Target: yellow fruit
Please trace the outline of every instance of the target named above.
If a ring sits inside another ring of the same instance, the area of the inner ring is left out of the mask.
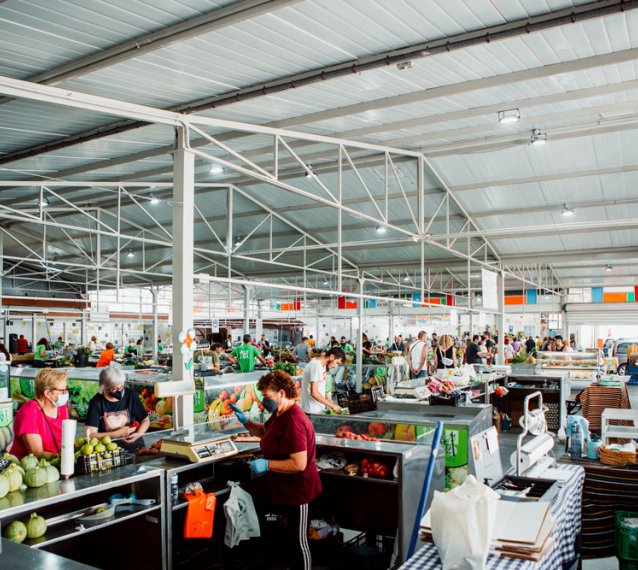
[[[89,444],[86,444],[82,446],[81,450],[80,450],[82,455],[87,456],[92,454],[94,450],[93,446]]]
[[[395,440],[400,441],[416,441],[416,433],[415,426],[413,425],[397,424],[395,432]]]
[[[94,451],[97,453],[104,453],[106,450],[106,446],[100,443],[99,444],[95,446]]]
[[[161,401],[157,402],[155,410],[158,416],[164,416],[165,414],[165,403],[163,400],[159,400]]]
[[[118,445],[115,443],[108,443],[106,446],[106,450],[110,451],[114,451],[118,449]]]
[[[89,442],[88,442],[90,446],[94,447],[98,445],[100,442],[97,438],[93,437],[94,438],[91,438]]]
[[[77,450],[81,448],[84,444],[85,442],[84,438],[77,438],[74,443],[74,448]]]
[[[107,445],[111,443],[111,439],[109,436],[105,436],[101,439],[101,443],[106,446]]]

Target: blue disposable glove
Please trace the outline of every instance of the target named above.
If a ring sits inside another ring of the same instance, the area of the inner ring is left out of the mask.
[[[230,404],[230,408],[234,411],[237,418],[239,422],[245,425],[249,420],[248,419],[244,412],[238,407],[234,404]]]
[[[261,474],[267,472],[269,469],[269,461],[265,459],[261,458],[250,462],[250,466],[251,470],[254,474]]]

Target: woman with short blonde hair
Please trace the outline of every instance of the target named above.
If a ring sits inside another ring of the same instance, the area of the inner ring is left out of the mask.
[[[38,457],[48,458],[54,455],[59,455],[61,448],[62,420],[68,419],[67,401],[68,403],[67,373],[63,370],[44,368],[38,372],[35,381],[35,398],[22,405],[16,415],[14,422],[14,439],[11,449],[11,453],[19,458],[31,453]]]

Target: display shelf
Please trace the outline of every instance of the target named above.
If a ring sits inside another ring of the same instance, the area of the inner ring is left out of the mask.
[[[393,485],[399,485],[399,481],[396,479],[387,479],[372,477],[364,477],[357,475],[350,475],[345,473],[341,473],[337,471],[325,470],[319,470],[320,475],[332,477],[349,479],[353,481],[361,481],[370,482]]]
[[[161,510],[161,505],[141,506],[132,505],[130,506],[116,508],[114,516],[97,524],[85,525],[77,519],[87,510],[84,510],[78,515],[60,522],[49,527],[44,537],[44,540],[40,539],[27,540],[23,543],[34,548],[43,548],[55,543],[70,539],[80,535],[93,532],[127,520],[133,519],[137,517]]]

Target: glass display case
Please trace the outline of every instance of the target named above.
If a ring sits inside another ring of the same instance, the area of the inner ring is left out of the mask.
[[[537,361],[541,368],[543,373],[547,374],[553,371],[560,372],[567,372],[570,379],[579,379],[594,380],[596,375],[603,363],[600,351],[590,352],[555,352],[539,351],[537,357]]]

